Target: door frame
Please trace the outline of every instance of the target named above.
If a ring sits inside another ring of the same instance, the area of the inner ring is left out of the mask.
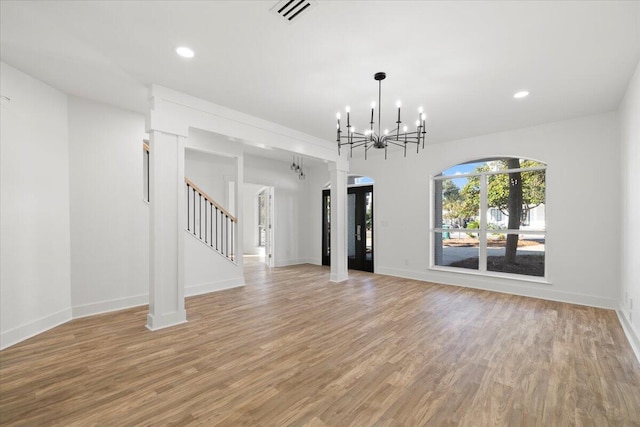
[[[274,237],[275,231],[275,222],[274,195],[275,191],[274,187],[262,184],[258,185],[265,185],[261,190],[257,192],[255,197],[258,198],[264,193],[265,197],[265,224],[263,225],[265,230],[264,253],[264,262],[269,268],[274,266],[275,241]],[[254,214],[258,217],[256,223],[259,227],[259,202],[257,199],[254,206],[256,206]],[[260,231],[258,231],[258,240],[260,239],[259,235]]]
[[[371,259],[366,260],[366,216],[361,225],[364,226],[364,237],[361,250],[362,254],[362,258],[355,261],[348,259],[348,268],[363,271],[374,272],[375,260],[375,251],[374,244],[375,240],[374,199],[374,184],[367,184],[365,185],[352,185],[347,188],[347,194],[354,194],[370,192],[371,196]],[[330,266],[330,212],[328,219],[325,215],[327,207],[327,202],[330,203],[330,189],[323,189],[322,194],[322,265]],[[356,211],[360,205],[362,209],[366,209],[366,206],[361,206],[356,198]]]

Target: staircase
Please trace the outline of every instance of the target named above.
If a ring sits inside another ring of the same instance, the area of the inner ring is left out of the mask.
[[[237,219],[230,213],[198,187],[197,185],[185,177],[187,210],[187,218],[186,231],[192,234],[192,235],[227,259],[235,264],[237,262],[234,250],[234,236],[237,232]]]

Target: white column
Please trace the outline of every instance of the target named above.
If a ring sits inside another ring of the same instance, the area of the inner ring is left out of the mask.
[[[236,173],[235,204],[236,210],[234,213],[237,219],[236,231],[234,235],[234,243],[235,259],[239,269],[244,273],[243,252],[244,254],[243,226],[246,216],[243,208],[244,192],[244,156],[240,156],[236,158]]]
[[[330,191],[331,201],[331,227],[330,242],[331,246],[330,255],[331,268],[330,273],[330,281],[335,282],[340,282],[348,279],[347,246],[347,183],[348,163],[339,158],[337,162],[329,164],[329,168],[331,180],[331,187]]]
[[[184,235],[185,213],[183,208],[185,203],[184,176],[184,138],[174,135],[151,130],[150,135],[150,267],[149,312],[147,322],[147,329],[156,330],[186,322],[186,312],[184,306]]]

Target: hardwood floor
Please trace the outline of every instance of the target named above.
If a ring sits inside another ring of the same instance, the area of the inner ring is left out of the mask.
[[[73,321],[0,352],[0,425],[118,425],[335,426],[504,425],[515,426],[614,425],[625,426],[640,425],[640,368],[613,311],[351,271],[348,283],[328,283],[328,268],[308,265],[266,270],[256,263],[247,266],[247,286],[187,299],[188,323],[152,333],[145,328],[146,306]]]

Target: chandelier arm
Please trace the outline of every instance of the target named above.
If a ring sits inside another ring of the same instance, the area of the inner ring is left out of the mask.
[[[347,142],[340,142],[339,145],[342,146],[358,144],[366,141],[366,139],[361,138],[357,138],[359,139],[350,140]]]
[[[406,134],[404,133],[400,135],[404,137],[405,134],[408,138],[414,137],[417,138],[421,135],[421,133],[417,131],[413,131],[411,132],[407,132]]]
[[[358,138],[363,138],[368,137],[368,136],[362,133],[356,132],[352,132],[348,135],[341,135],[340,138],[343,139],[352,139],[357,137]]]
[[[369,151],[370,149],[374,148],[374,145],[372,144],[368,146],[365,146],[365,151]]]
[[[403,147],[405,146],[404,142],[401,143],[397,142],[397,140],[388,139],[386,142],[389,144],[391,144],[396,146]]]
[[[417,143],[420,142],[421,138],[417,135],[411,135],[407,134],[405,138],[405,135],[403,134],[398,138],[393,137],[389,138],[386,139],[390,140],[395,141],[402,143],[407,142]]]
[[[368,140],[368,137],[364,136],[358,136],[356,137],[347,138],[345,136],[344,139],[348,142],[339,142],[339,144],[343,145],[350,144],[354,142],[361,142],[365,140]]]
[[[367,135],[363,133],[357,132],[352,132],[352,135],[354,135],[358,137],[367,137]]]
[[[340,145],[343,146],[348,145],[352,148],[357,148],[366,144],[367,141],[365,140],[360,140],[353,143],[344,143]]]

